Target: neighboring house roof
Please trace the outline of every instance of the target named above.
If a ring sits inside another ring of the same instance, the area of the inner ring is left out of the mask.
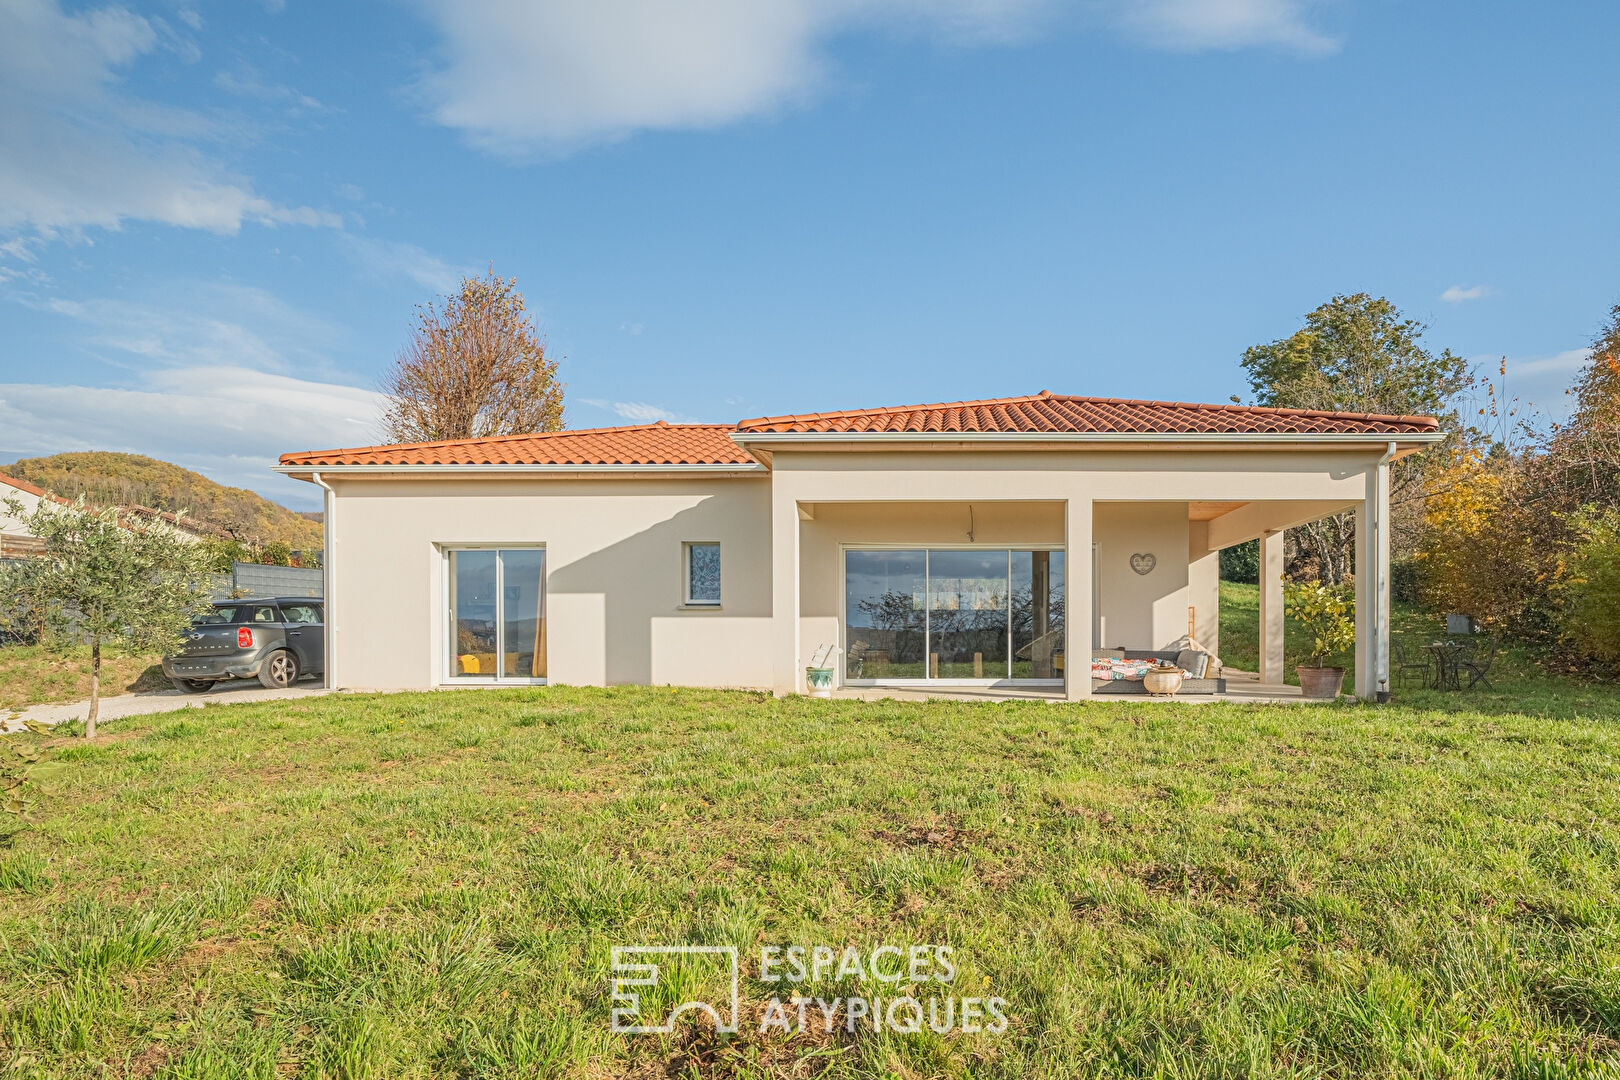
[[[742,468],[755,467],[755,459],[730,439],[733,425],[705,424],[671,424],[661,421],[651,424],[502,436],[490,438],[376,446],[285,454],[280,459],[282,466],[433,465],[680,466],[701,465],[732,465]]]
[[[756,467],[756,460],[733,439],[774,435],[838,434],[1169,435],[1438,437],[1438,423],[1433,417],[1373,415],[1245,406],[1127,400],[1055,395],[1047,392],[1020,397],[759,418],[733,425],[659,423],[458,440],[288,453],[280,456],[281,467],[317,468],[367,466],[549,466],[556,467],[715,466]]]
[[[162,520],[180,532],[196,537],[212,537],[220,539],[234,539],[228,529],[208,521],[187,515],[182,515],[136,504],[128,504],[118,506],[119,511],[127,517]]]
[[[1412,435],[1438,432],[1438,423],[1433,417],[1372,415],[1261,407],[1064,396],[1046,392],[1022,397],[769,417],[741,421],[738,433],[952,433],[1091,434],[1114,433],[1165,434],[1342,434]]]
[[[48,492],[28,482],[0,472],[0,485],[8,486],[34,496],[41,497],[46,497]],[[57,497],[51,496],[61,502],[67,502]],[[0,492],[0,498],[5,497],[5,493]]]

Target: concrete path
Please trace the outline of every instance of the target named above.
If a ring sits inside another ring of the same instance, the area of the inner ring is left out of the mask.
[[[147,691],[102,698],[98,723],[134,716],[161,713],[199,707],[212,703],[246,703],[311,697],[331,693],[312,681],[286,689],[275,690],[264,688],[256,682],[238,680],[226,686],[199,694],[190,694],[175,690]],[[24,720],[53,725],[72,719],[84,719],[88,710],[88,701],[37,705],[25,708],[18,715],[0,711],[0,733],[22,730]]]

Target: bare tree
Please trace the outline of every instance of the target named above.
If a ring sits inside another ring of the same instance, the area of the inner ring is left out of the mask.
[[[441,307],[431,302],[420,307],[411,336],[382,385],[390,402],[382,420],[386,436],[394,442],[420,442],[559,430],[563,423],[563,384],[556,379],[557,361],[550,359],[530,320],[514,279],[496,277],[492,267],[486,276],[463,279],[459,292],[445,299]]]

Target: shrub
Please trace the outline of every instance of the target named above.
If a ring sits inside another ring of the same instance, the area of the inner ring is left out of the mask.
[[[1610,509],[1603,511],[1587,508],[1569,518],[1577,538],[1558,588],[1564,603],[1563,636],[1589,657],[1612,664],[1620,662],[1620,510]]]
[[[1259,540],[1255,539],[1245,543],[1222,549],[1219,553],[1221,579],[1233,582],[1253,584],[1258,582],[1260,561]]]
[[[1311,637],[1309,667],[1324,667],[1333,656],[1352,647],[1355,642],[1353,585],[1327,585],[1317,582],[1308,583],[1291,581],[1284,584],[1285,607],[1287,614],[1304,628]]]
[[[1405,604],[1419,605],[1422,582],[1419,563],[1413,558],[1401,558],[1390,561],[1390,588],[1392,601]]]

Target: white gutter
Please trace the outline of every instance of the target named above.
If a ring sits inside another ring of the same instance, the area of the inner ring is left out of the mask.
[[[1224,433],[1082,432],[1043,433],[1037,432],[798,432],[777,433],[740,431],[729,436],[738,444],[767,443],[869,442],[998,443],[1044,442],[1073,443],[1216,443],[1254,445],[1377,445],[1389,440],[1389,433]],[[1436,431],[1400,435],[1397,441],[1407,443],[1434,443],[1445,439],[1445,433]]]
[[[338,684],[335,675],[336,640],[337,628],[333,616],[334,585],[336,580],[334,515],[336,500],[335,491],[323,480],[321,472],[317,471],[312,474],[312,481],[324,490],[323,515],[323,608],[325,629],[323,645],[324,685],[327,689],[336,689]]]
[[[581,475],[617,475],[650,474],[660,476],[699,475],[707,476],[760,473],[768,471],[762,464],[637,465],[605,464],[590,465],[526,464],[460,464],[430,465],[402,463],[398,464],[334,465],[276,465],[270,470],[285,475],[305,474],[315,470],[325,473],[358,474],[406,472],[412,475],[435,474],[465,475],[472,474],[529,474],[558,476]]]

